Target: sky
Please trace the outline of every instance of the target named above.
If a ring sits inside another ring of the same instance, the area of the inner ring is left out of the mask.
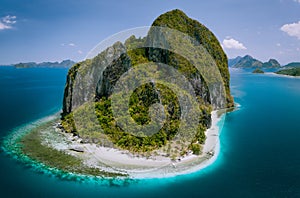
[[[91,49],[95,47],[98,43],[112,35],[127,29],[144,26],[149,26],[160,14],[173,9],[181,9],[190,17],[197,20],[206,26],[215,34],[229,58],[248,54],[262,61],[267,61],[271,58],[277,59],[282,65],[292,62],[300,62],[300,0],[201,0],[153,0],[149,1],[133,0],[63,0],[0,0],[0,64],[4,65],[25,62],[61,61],[67,59],[78,61],[83,60]]]

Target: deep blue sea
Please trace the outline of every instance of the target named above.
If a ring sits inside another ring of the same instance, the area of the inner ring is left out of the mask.
[[[172,178],[135,181],[123,186],[117,186],[103,185],[92,182],[80,182],[62,180],[52,176],[38,173],[19,162],[11,158],[4,153],[0,153],[0,197],[88,197],[126,197],[130,198],[139,197],[175,197],[244,197],[300,197],[300,78],[290,78],[271,75],[258,75],[236,70],[231,72],[231,81],[232,93],[239,106],[238,110],[227,114],[221,134],[221,152],[216,162],[204,170],[191,174]],[[64,87],[67,69],[50,69],[46,68],[18,69],[11,67],[0,67],[0,137],[3,138],[18,127],[55,113],[61,108]]]

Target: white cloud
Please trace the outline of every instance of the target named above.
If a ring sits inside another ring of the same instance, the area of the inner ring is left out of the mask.
[[[300,3],[300,0],[293,0],[296,2]]]
[[[245,50],[247,49],[243,44],[236,40],[232,38],[228,38],[224,39],[222,44],[223,48],[232,49]]]
[[[0,30],[9,29],[12,27],[5,24],[0,21]]]
[[[282,45],[280,43],[276,43],[276,46],[279,47]]]
[[[76,45],[74,43],[70,43],[66,44],[65,43],[61,43],[61,46],[66,46],[75,47]]]
[[[12,16],[8,15],[4,17],[3,18],[3,22],[7,24],[15,24],[16,22],[16,16]]]
[[[281,27],[280,30],[287,33],[289,36],[298,37],[296,38],[300,39],[300,21],[297,22],[299,23],[296,23],[286,24]]]
[[[81,54],[84,53],[80,50],[76,51],[79,53],[77,54]]]
[[[15,24],[17,22],[16,19],[18,17],[14,16],[7,15],[7,16],[1,18],[0,21],[0,30],[11,29],[13,24]]]

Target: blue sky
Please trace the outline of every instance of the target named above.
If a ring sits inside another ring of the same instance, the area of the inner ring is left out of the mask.
[[[188,0],[153,0],[149,1],[133,0],[120,1],[114,0],[61,0],[0,0],[0,64],[4,64],[33,61],[39,62],[46,61],[60,61],[65,59],[82,60],[90,50],[102,40],[120,31],[131,28],[150,25],[154,19],[164,12],[177,8],[182,10],[189,16],[199,21],[213,31],[223,46],[229,58],[241,55],[249,54],[265,62],[271,58],[276,58],[282,64],[294,61],[300,61],[300,0],[216,0],[212,1]]]

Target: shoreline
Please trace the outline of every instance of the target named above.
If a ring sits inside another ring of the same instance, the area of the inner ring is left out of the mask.
[[[294,76],[282,74],[278,74],[274,72],[266,72],[265,75],[274,76],[280,77],[289,78],[299,79],[300,77],[300,76]]]
[[[118,179],[141,179],[164,178],[168,178],[200,171],[205,168],[214,163],[218,157],[220,150],[220,141],[219,136],[221,131],[218,126],[220,122],[225,114],[218,116],[218,111],[212,111],[212,125],[205,133],[207,137],[203,146],[203,154],[198,156],[191,154],[179,160],[173,161],[168,158],[157,158],[136,157],[117,149],[101,147],[94,144],[81,144],[79,140],[75,141],[76,143],[71,145],[73,148],[84,145],[84,152],[78,152],[70,149],[70,142],[64,142],[66,139],[71,140],[71,134],[65,134],[64,138],[55,138],[62,140],[59,144],[51,142],[51,137],[49,140],[49,133],[56,135],[61,133],[50,133],[54,131],[57,132],[57,128],[52,125],[52,131],[47,130],[43,137],[44,143],[48,141],[47,146],[63,151],[70,155],[77,157],[83,160],[84,164],[92,168],[98,168],[103,171],[126,174],[129,176],[123,177],[115,177]],[[11,143],[15,142],[20,139],[21,139],[33,129],[52,119],[56,119],[57,114],[47,117],[20,127],[20,130],[22,127],[24,131],[20,131],[16,134],[12,134],[6,139]],[[4,150],[7,153],[13,155],[17,155],[17,151],[11,152],[7,146]],[[102,178],[112,179],[107,177],[83,175],[78,174],[77,176]],[[69,172],[69,175],[76,176],[76,174]],[[38,162],[42,165],[41,168],[46,168],[42,163]],[[54,167],[48,167],[48,169],[57,169]],[[21,157],[16,156],[17,160]]]

